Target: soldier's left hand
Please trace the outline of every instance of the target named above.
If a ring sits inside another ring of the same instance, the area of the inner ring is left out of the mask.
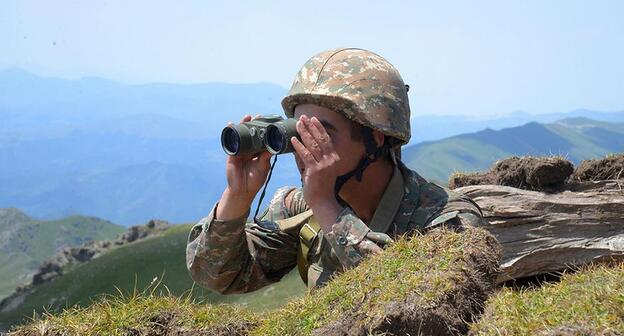
[[[335,181],[339,175],[338,168],[340,157],[334,147],[330,137],[320,121],[315,117],[309,118],[305,115],[301,115],[296,125],[296,128],[301,138],[301,142],[294,136],[291,140],[294,149],[305,166],[304,176],[302,177],[303,183],[304,197],[308,205],[317,213],[316,209],[324,209],[341,210],[334,193]]]

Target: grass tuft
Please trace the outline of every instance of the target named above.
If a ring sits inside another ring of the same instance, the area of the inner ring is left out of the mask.
[[[97,302],[86,308],[76,306],[66,309],[61,313],[57,315],[46,313],[34,318],[32,323],[19,327],[11,332],[11,336],[34,335],[129,335],[160,334],[169,331],[179,332],[192,330],[198,332],[205,332],[211,329],[230,330],[235,334],[242,332],[257,323],[256,316],[233,305],[209,305],[194,301],[190,294],[177,297],[170,294],[167,288],[162,286],[155,280],[149,287],[142,291],[135,291],[128,293],[121,290],[115,295],[106,294],[101,296]]]
[[[515,291],[509,288],[504,288],[490,298],[484,316],[471,327],[471,334],[478,335],[533,335],[551,332],[558,335],[599,335],[617,332],[624,333],[624,263],[614,266],[603,265],[583,269],[573,274],[564,275],[561,282],[527,290]]]

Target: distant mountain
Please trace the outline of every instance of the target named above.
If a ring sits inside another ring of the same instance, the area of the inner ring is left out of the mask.
[[[476,132],[488,128],[495,130],[519,126],[532,122],[545,123],[551,123],[561,119],[572,118],[586,118],[599,121],[612,122],[624,122],[624,111],[610,112],[595,111],[584,109],[578,109],[573,111],[564,113],[550,113],[533,115],[522,111],[517,111],[507,115],[497,116],[478,116],[448,115],[438,116],[418,115],[419,111],[413,111],[414,114],[411,125],[412,129],[412,134],[411,143],[415,144],[426,141],[433,141],[442,139],[457,135]]]
[[[0,176],[0,206],[17,206],[41,218],[57,218],[74,214],[86,214],[109,219],[117,223],[128,225],[143,223],[152,218],[161,218],[176,223],[196,221],[207,215],[213,204],[217,201],[226,185],[224,158],[215,159],[212,164],[206,157],[203,164],[199,159],[194,164],[190,159],[187,164],[165,163],[157,161],[125,165],[120,167],[109,166],[114,160],[106,161],[107,156],[102,156],[100,169],[96,165],[80,167],[84,162],[66,166],[66,172],[50,163],[49,175],[45,174],[46,167],[39,166],[35,160],[25,168],[32,169],[32,175],[19,175],[19,170],[13,175]],[[267,192],[266,204],[277,187],[285,185],[300,185],[299,178],[292,157],[282,157],[278,163]],[[111,155],[110,159],[122,156],[133,152],[120,151],[119,156]],[[171,153],[181,154],[173,149]],[[198,155],[204,150],[197,150]]]
[[[218,138],[221,129],[228,120],[236,121],[244,114],[256,114],[281,113],[280,101],[287,90],[279,86],[267,83],[249,84],[232,84],[220,83],[198,84],[158,84],[126,85],[99,78],[85,78],[78,80],[68,80],[52,78],[43,78],[18,69],[0,70],[0,117],[4,121],[0,125],[0,133],[2,137],[39,138],[87,129],[101,122],[105,125],[111,120],[124,121],[126,117],[131,119],[129,124],[121,124],[121,128],[127,128],[138,116],[157,115],[179,120],[173,123],[163,123],[158,126],[184,127],[189,137]],[[147,125],[158,135],[158,128]],[[165,134],[176,132],[165,128]],[[141,123],[135,126],[146,126]]]
[[[0,331],[9,327],[9,325],[32,315],[33,309],[41,314],[44,306],[47,311],[54,312],[75,304],[86,305],[103,293],[118,294],[118,289],[126,293],[131,293],[135,290],[143,290],[155,280],[162,284],[159,290],[164,290],[165,286],[172,294],[180,296],[193,289],[192,298],[211,303],[232,302],[246,306],[253,310],[264,310],[276,308],[282,305],[290,298],[301,295],[306,291],[305,286],[296,271],[291,272],[280,282],[252,293],[240,295],[221,295],[193,284],[185,265],[185,249],[187,237],[190,230],[190,225],[181,225],[170,229],[159,235],[119,247],[97,258],[76,266],[58,278],[38,286],[33,292],[27,295],[17,309],[0,313]]]
[[[152,218],[171,218],[176,219],[193,217],[198,219],[206,215],[210,205],[222,192],[223,184],[212,180],[211,174],[199,170],[190,166],[152,162],[122,167],[100,172],[82,173],[60,179],[43,190],[39,185],[39,181],[25,179],[7,183],[3,189],[1,201],[7,203],[12,201],[20,205],[23,209],[47,218],[82,213],[103,217],[107,215],[113,221],[126,224],[137,224]],[[219,171],[214,174],[220,176],[219,180],[223,180],[223,173]],[[10,188],[15,184],[19,184],[22,188]]]
[[[287,90],[271,83],[242,84],[215,83],[182,85],[170,84],[129,85],[96,78],[73,80],[40,77],[18,69],[0,70],[0,207],[17,207],[38,218],[52,219],[78,213],[106,218],[123,225],[140,224],[156,216],[174,223],[192,222],[207,214],[225,186],[224,171],[225,156],[220,145],[220,131],[228,121],[237,121],[245,114],[281,113],[280,101]],[[569,114],[530,115],[521,111],[507,116],[492,118],[477,118],[462,116],[416,116],[412,118],[413,143],[423,140],[435,140],[490,128],[491,133],[502,127],[519,126],[533,120],[550,122]],[[291,154],[280,157],[267,192],[268,197],[281,185],[301,185]],[[443,177],[450,167],[464,167],[464,163],[457,164],[455,155],[448,157],[441,153],[440,162],[420,161],[423,165],[431,164],[434,176]],[[612,113],[578,110],[568,115],[588,116],[611,122],[624,120],[624,112]],[[488,162],[507,153],[504,149],[482,147],[480,151],[493,151],[484,160]],[[457,147],[458,155],[462,155],[465,142],[455,145],[451,141],[444,145]],[[463,139],[481,144],[479,139]],[[467,167],[482,167],[483,163]]]
[[[34,219],[17,209],[13,208],[0,209],[0,298],[6,296],[18,285],[26,282],[31,274],[41,263],[52,255],[60,248],[80,245],[90,240],[96,240],[109,239],[124,231],[124,228],[107,221],[92,217],[73,216],[53,221],[42,221]]]
[[[405,147],[403,151],[403,159],[407,165],[414,169],[427,178],[446,184],[449,176],[456,171],[477,171],[486,169],[497,160],[514,155],[562,155],[576,164],[585,159],[598,158],[611,153],[624,151],[624,123],[611,123],[591,120],[586,118],[570,118],[547,124],[532,122],[521,126],[497,130],[487,129],[478,132],[450,137],[442,140],[422,143]]]
[[[220,130],[227,121],[237,121],[245,114],[282,114],[280,102],[286,92],[285,88],[269,83],[243,84],[212,83],[200,84],[167,84],[163,83],[134,85],[122,84],[104,79],[91,77],[74,80],[41,77],[19,69],[0,70],[0,134],[0,138],[21,139],[59,137],[75,131],[103,133],[123,133],[129,135],[162,138],[218,139]],[[499,116],[467,116],[458,111],[458,115],[422,115],[423,111],[412,111],[412,143],[436,140],[460,134],[475,132],[486,128],[499,129],[518,126],[531,122],[550,123],[564,118],[581,117],[610,122],[624,122],[624,111],[607,112],[578,109],[570,112],[534,115],[521,111]]]
[[[223,190],[225,157],[220,145],[220,132],[228,121],[237,121],[244,114],[280,113],[279,101],[286,90],[272,84],[226,84],[220,83],[189,85],[155,84],[143,85],[125,85],[102,79],[65,80],[39,77],[20,70],[0,70],[0,183],[0,207],[17,207],[40,218],[56,218],[78,213],[107,218],[124,225],[139,224],[156,217],[179,223],[197,220],[206,215]],[[299,184],[296,170],[285,168],[293,166],[292,158],[281,159],[268,192],[269,196],[280,184]]]

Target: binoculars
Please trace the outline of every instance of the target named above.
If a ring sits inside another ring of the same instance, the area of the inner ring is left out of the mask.
[[[255,154],[266,150],[275,155],[293,152],[294,150],[290,141],[293,136],[300,139],[296,129],[296,124],[297,120],[293,118],[284,119],[280,116],[276,115],[266,115],[244,123],[236,125],[230,125],[224,128],[221,134],[221,145],[226,154],[232,156],[244,154]]]

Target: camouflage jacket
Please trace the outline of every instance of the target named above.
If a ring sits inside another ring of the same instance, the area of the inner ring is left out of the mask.
[[[214,215],[217,204],[208,216],[199,221],[190,232],[186,253],[187,266],[193,279],[200,284],[222,293],[241,293],[253,291],[271,283],[277,282],[297,265],[297,250],[300,243],[299,230],[308,222],[309,216],[298,220],[296,216],[308,210],[301,188],[285,187],[279,189],[271,201],[259,224],[246,222],[249,212],[242,217],[234,220],[224,221],[215,219]],[[356,265],[369,254],[371,244],[382,245],[402,235],[411,235],[425,232],[431,228],[444,224],[481,226],[481,210],[472,200],[429,182],[399,163],[368,226],[347,207],[338,216],[331,232],[319,232],[309,251],[308,288],[323,286],[330,277]],[[285,203],[286,195],[293,193],[290,204]],[[295,219],[288,221],[288,225],[284,225],[284,219]]]

